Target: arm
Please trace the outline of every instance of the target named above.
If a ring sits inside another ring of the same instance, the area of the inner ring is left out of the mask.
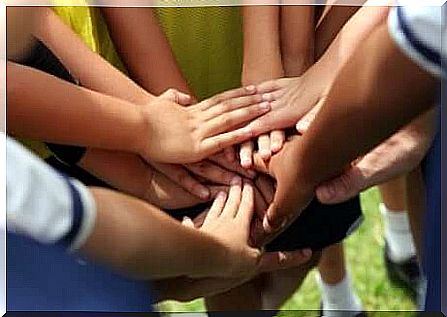
[[[243,32],[244,36],[243,43],[243,63],[242,76],[241,80],[243,85],[259,83],[270,79],[283,77],[284,71],[281,59],[280,26],[280,6],[265,6],[245,6],[242,8],[243,18]],[[272,148],[277,151],[281,148],[284,138],[282,131],[275,131],[270,134],[261,135],[257,141],[258,149],[265,159],[268,159],[271,155]],[[240,159],[241,165],[245,168],[251,168],[253,163],[252,158],[255,147],[253,141],[247,141],[240,146]]]
[[[8,106],[7,119],[8,131],[14,135],[27,137],[57,143],[88,146],[137,152],[138,147],[134,136],[144,131],[141,112],[138,106],[118,99],[76,86],[36,70],[10,62],[7,65],[8,79],[7,92]]]
[[[131,78],[147,90],[152,92],[157,95],[169,88],[174,88],[186,93],[191,93],[191,92],[176,63],[176,61],[169,44],[160,26],[152,8],[102,8],[101,11],[104,16],[110,31],[113,40],[118,51],[130,74]]]
[[[358,43],[362,43],[372,30],[385,20],[388,12],[388,7],[362,7],[345,25],[322,57],[305,72],[301,77],[281,79],[264,83],[258,86],[259,92],[267,92],[266,96],[267,100],[276,100],[270,113],[256,120],[252,125],[257,135],[273,129],[291,127],[326,96],[329,88],[340,69],[351,57]]]
[[[376,145],[419,114],[428,109],[434,100],[434,91],[437,82],[430,74],[420,68],[404,54],[391,38],[386,25],[382,25],[368,37],[342,69],[330,91],[321,111],[305,135],[292,141],[287,151],[280,160],[285,166],[272,168],[277,171],[278,187],[277,195],[267,214],[265,225],[268,231],[279,226],[295,216],[293,210],[302,209],[312,197],[316,186],[323,181],[335,176],[350,162]],[[337,155],[327,155],[327,149],[333,148],[337,144]],[[357,134],[355,138],[346,138],[353,131]],[[365,65],[364,60],[365,55],[369,56],[369,63]],[[286,175],[285,170],[294,171]],[[292,190],[296,194],[290,199]]]
[[[274,78],[282,77],[284,72],[281,60],[280,37],[280,8],[277,6],[245,6],[242,8],[243,16],[244,48],[242,79],[243,85],[257,83]]]
[[[315,25],[314,18],[315,10],[313,6],[281,6],[281,43],[282,61],[286,77],[300,76],[313,64],[314,60],[315,32]]]

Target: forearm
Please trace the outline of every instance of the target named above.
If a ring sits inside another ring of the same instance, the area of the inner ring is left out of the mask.
[[[76,86],[34,69],[9,62],[7,66],[8,78],[7,92],[8,106],[7,116],[8,132],[14,135],[63,144],[77,145],[137,152],[138,146],[134,135],[142,135],[143,123],[139,107],[131,103]]]
[[[199,274],[210,275],[221,266],[224,253],[222,245],[214,239],[200,231],[183,226],[156,208],[137,199],[110,190],[92,188],[91,191],[94,195],[97,207],[96,222],[92,233],[80,251],[91,259],[110,266],[133,277],[144,279],[156,279]]]
[[[297,150],[296,155],[306,164],[299,164],[301,178],[300,182],[314,186],[334,176],[342,170],[347,164],[374,147],[413,118],[430,107],[426,106],[432,104],[436,85],[434,78],[420,68],[405,56],[390,38],[386,25],[382,25],[368,37],[356,51],[340,72],[335,81],[329,93],[326,103],[306,134],[296,144]],[[327,155],[327,150],[335,146],[337,147],[336,155]],[[364,60],[364,56],[368,56],[368,64]],[[355,132],[355,138],[349,137]]]
[[[315,27],[314,16],[314,6],[281,6],[281,45],[282,61],[286,77],[299,76],[303,74],[314,62]]]
[[[143,87],[147,90],[155,94],[160,94],[169,88],[175,88],[186,93],[190,93],[190,90],[182,74],[177,65],[176,61],[166,37],[161,28],[156,17],[151,8],[102,8],[101,11],[107,22],[111,35],[116,47],[132,78]]]
[[[145,104],[154,96],[137,85],[124,74],[115,68],[99,55],[89,49],[75,33],[67,26],[49,9],[45,9],[45,14],[39,27],[35,32],[36,36],[49,47],[76,79],[78,79],[81,85],[92,90],[123,99],[136,104]],[[136,37],[131,36],[132,39]]]
[[[97,149],[88,149],[79,163],[80,167],[104,181],[112,187],[136,197],[154,203],[156,203],[148,200],[148,190],[150,189],[153,175],[153,169],[136,154],[130,153]]]
[[[358,45],[363,42],[374,29],[385,21],[390,7],[374,7],[366,6],[359,9],[357,13],[345,24],[327,50],[310,70],[310,73],[317,74],[317,78],[325,78],[325,82],[330,85],[339,71],[351,57]]]
[[[279,20],[280,8],[277,6],[247,6],[242,9],[243,13],[244,50],[242,81],[244,85],[249,84],[258,83],[266,80],[283,76],[283,69],[281,59],[281,55],[279,31]]]

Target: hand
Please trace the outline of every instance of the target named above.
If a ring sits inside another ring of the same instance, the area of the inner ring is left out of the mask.
[[[253,134],[249,128],[240,128],[230,131],[269,111],[270,107],[269,102],[263,102],[260,94],[255,94],[256,90],[253,86],[231,90],[220,94],[192,106],[184,107],[160,97],[152,101],[146,106],[140,107],[144,124],[144,133],[140,136],[142,140],[139,149],[139,154],[148,161],[155,161],[167,163],[192,163],[197,162],[218,152],[234,144],[240,143],[250,138]]]
[[[271,111],[268,113],[254,120],[248,125],[252,130],[255,135],[260,135],[266,132],[279,129],[283,129],[294,126],[298,120],[302,118],[305,114],[324,99],[327,89],[326,81],[316,77],[315,72],[309,71],[300,77],[278,79],[263,83],[257,86],[258,93],[263,94],[262,99],[271,103]]]
[[[270,159],[272,153],[276,153],[280,151],[284,143],[285,139],[285,135],[284,131],[278,130],[274,130],[268,134],[264,134],[259,136],[257,141],[258,145],[258,152],[261,158],[265,160]],[[241,144],[239,155],[241,166],[248,169],[253,167],[253,162],[254,146],[253,141],[247,141]]]
[[[301,181],[299,174],[298,176],[300,162],[297,154],[299,150],[300,140],[300,136],[294,136],[286,143],[281,151],[272,157],[270,161],[266,162],[255,154],[255,165],[260,172],[267,173],[275,179],[277,184],[273,200],[263,218],[262,223],[254,224],[252,237],[257,245],[263,245],[269,242],[297,218],[301,212],[308,204],[311,200],[313,196],[314,186]]]
[[[223,185],[230,185],[232,180],[237,176],[241,176],[252,179],[256,176],[256,172],[244,169],[237,161],[228,161],[226,157],[227,153],[223,152],[220,152],[203,161],[197,163],[185,164],[184,167],[191,173],[202,180],[204,182]]]
[[[222,293],[243,284],[259,274],[264,273],[293,268],[306,264],[312,257],[312,252],[309,250],[299,250],[285,253],[281,252],[275,252],[265,253],[259,265],[250,275],[243,278],[211,278],[195,279],[184,277],[154,281],[155,287],[160,295],[157,301],[174,300],[185,302],[190,301],[202,297],[211,296]]]
[[[420,163],[429,149],[434,136],[434,125],[435,111],[432,110],[418,118],[364,156],[358,160],[352,163],[350,167],[341,175],[334,179],[324,183],[317,187],[316,192],[316,196],[322,203],[331,204],[343,202],[351,198],[367,188],[383,183],[398,176],[413,171]]]
[[[160,208],[173,210],[178,209],[191,207],[208,201],[214,198],[220,192],[227,188],[220,186],[211,186],[207,189],[209,193],[208,197],[206,199],[202,199],[190,193],[169,178],[166,174],[162,173],[154,169],[150,184],[145,190],[144,196],[142,198]],[[172,176],[179,171],[166,169],[167,173],[172,175],[170,176],[176,179],[176,176]]]
[[[250,225],[254,210],[254,191],[252,186],[246,183],[242,184],[241,178],[236,178],[233,182],[228,194],[222,193],[218,194],[212,206],[208,212],[200,230],[206,234],[212,236],[222,243],[222,245],[225,249],[221,270],[216,270],[217,276],[235,278],[249,275],[256,267],[261,257],[261,252],[257,249],[248,246]]]

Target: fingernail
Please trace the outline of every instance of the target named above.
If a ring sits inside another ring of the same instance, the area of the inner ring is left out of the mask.
[[[277,143],[273,143],[271,146],[271,151],[276,153],[277,152],[281,149],[281,144],[276,142]]]
[[[269,221],[267,217],[267,215],[266,215],[263,220],[263,221],[262,225],[265,232],[269,234],[270,233],[274,232],[275,230],[274,228]]]
[[[202,199],[208,199],[210,195],[210,191],[206,188],[202,188],[201,190],[200,188],[199,195]]]
[[[261,150],[259,153],[260,156],[265,160],[269,159],[271,157],[271,153],[267,150]]]
[[[246,91],[250,93],[254,93],[256,90],[256,86],[252,85],[247,86],[245,87]]]
[[[265,101],[271,101],[273,96],[271,93],[266,93],[262,95],[262,99]]]
[[[225,200],[226,198],[226,193],[221,191],[221,192],[218,193],[216,197],[216,199],[218,199]]]
[[[306,258],[311,256],[312,254],[312,250],[310,249],[304,249],[302,252],[303,256],[307,257]]]
[[[308,127],[308,124],[307,123],[303,121],[299,121],[296,125],[296,130],[301,133],[306,131]]]
[[[271,109],[270,104],[270,103],[266,101],[264,102],[263,102],[259,104],[259,108],[262,110],[269,110]]]
[[[243,180],[239,177],[237,176],[233,178],[231,182],[231,185],[234,186],[241,185],[242,181]]]
[[[287,254],[284,252],[279,252],[279,263],[282,263],[286,261],[287,259]]]
[[[251,167],[251,160],[249,159],[242,159],[241,162],[242,167],[247,168]]]

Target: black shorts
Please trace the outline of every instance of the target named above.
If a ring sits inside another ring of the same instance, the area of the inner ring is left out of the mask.
[[[329,205],[321,204],[318,200],[314,199],[310,204],[290,226],[274,240],[266,246],[266,251],[290,251],[307,248],[317,251],[341,241],[352,233],[361,223],[363,219],[359,196],[341,204]],[[185,216],[193,218],[197,216],[210,205],[201,205],[193,207],[179,210],[166,211],[173,217],[181,221]]]

